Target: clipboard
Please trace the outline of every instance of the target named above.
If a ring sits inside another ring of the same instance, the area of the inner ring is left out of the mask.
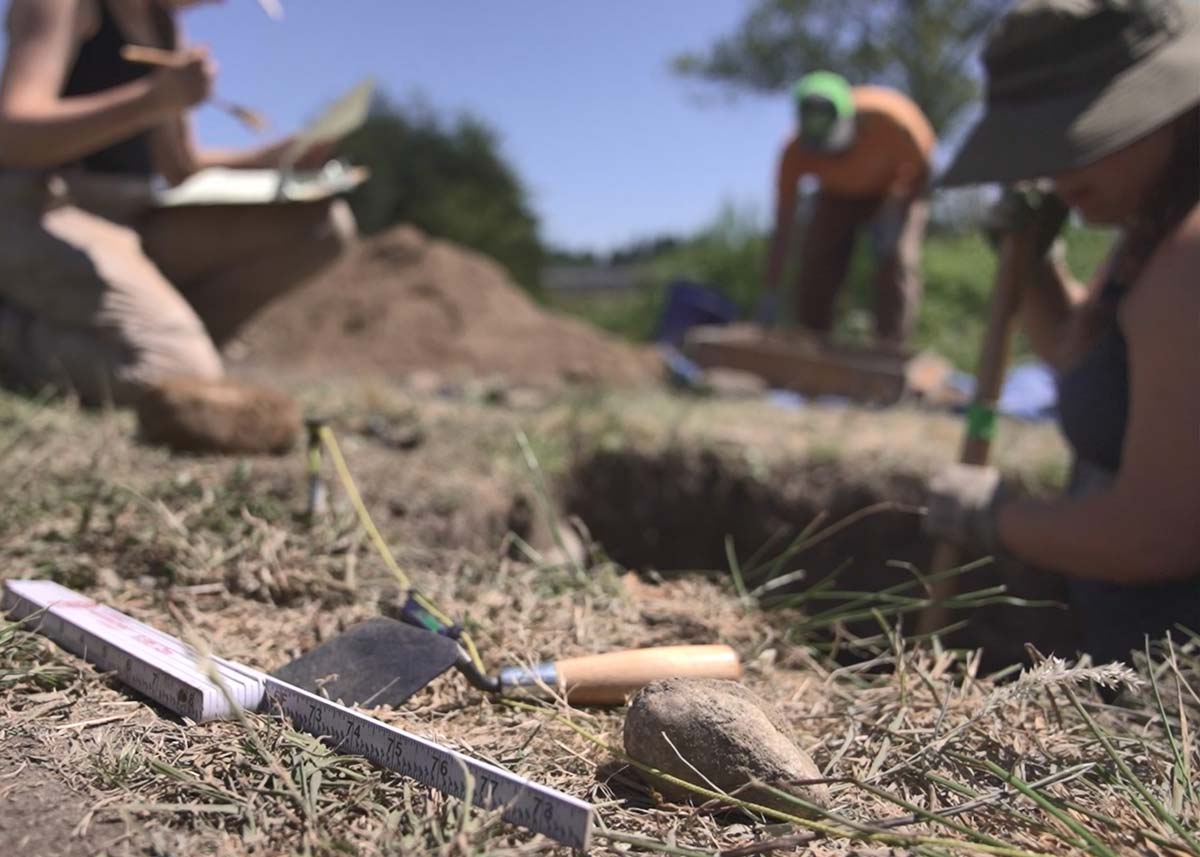
[[[214,167],[200,171],[175,187],[155,190],[152,195],[153,206],[163,208],[214,205],[260,205],[318,201],[350,192],[369,178],[369,170],[363,167],[351,167],[333,160],[321,170],[296,172],[269,169],[257,170],[238,170]]]
[[[296,171],[293,164],[313,145],[341,139],[363,126],[368,118],[376,83],[367,78],[330,105],[312,122],[298,133],[291,147],[284,153],[281,169],[235,169],[216,167],[201,170],[175,187],[156,189],[152,194],[152,205],[165,208],[185,206],[282,204],[315,201],[348,193],[369,179],[369,170],[332,161],[319,170]]]

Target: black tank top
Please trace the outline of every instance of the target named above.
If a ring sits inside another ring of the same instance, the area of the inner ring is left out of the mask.
[[[1060,426],[1071,448],[1078,459],[1113,473],[1119,470],[1129,411],[1129,384],[1127,343],[1117,321],[1117,307],[1127,291],[1124,284],[1114,280],[1106,284],[1099,299],[1105,305],[1107,321],[1101,336],[1079,362],[1058,377],[1058,410]]]
[[[127,42],[105,0],[97,0],[101,21],[97,33],[82,44],[62,92],[63,97],[95,94],[140,79],[154,70],[146,66],[127,62],[119,54]],[[148,132],[143,132],[82,158],[81,165],[85,170],[102,173],[148,176],[154,173]],[[166,47],[175,48],[174,26],[166,13],[154,6],[155,25]]]
[[[1114,477],[1120,466],[1129,413],[1130,386],[1127,342],[1117,322],[1117,307],[1127,291],[1123,284],[1113,280],[1106,285],[1099,300],[1107,304],[1107,328],[1081,361],[1060,376],[1058,409],[1061,428],[1078,460],[1070,494],[1091,494],[1082,477],[1089,466]],[[1080,623],[1085,648],[1099,663],[1129,659],[1130,650],[1142,650],[1146,636],[1155,641],[1179,625],[1200,632],[1200,571],[1189,579],[1162,584],[1130,585],[1078,579],[1067,581],[1072,607]]]

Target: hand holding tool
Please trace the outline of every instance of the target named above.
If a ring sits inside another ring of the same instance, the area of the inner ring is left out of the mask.
[[[181,55],[176,52],[147,46],[135,45],[125,45],[121,50],[121,55],[127,62],[160,67],[177,67],[181,61]],[[271,125],[264,115],[250,108],[220,99],[211,99],[209,103],[231,115],[251,130],[262,133]]]
[[[1000,198],[988,212],[984,230],[997,252],[1004,235],[1015,232],[1028,232],[1031,237],[1033,254],[1039,258],[1045,255],[1057,239],[1069,215],[1069,208],[1047,183],[1026,182],[1005,189]]]
[[[951,542],[969,549],[992,553],[999,547],[995,530],[995,511],[1010,493],[995,467],[961,464],[953,464],[930,482],[927,514],[923,523],[925,533],[941,541]]]

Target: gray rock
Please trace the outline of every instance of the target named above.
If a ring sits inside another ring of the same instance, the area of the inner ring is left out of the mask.
[[[813,804],[827,806],[830,798],[825,784],[799,785],[822,776],[809,755],[795,745],[789,737],[790,729],[780,714],[746,688],[735,682],[710,679],[669,679],[651,683],[638,692],[631,701],[624,727],[624,749],[631,758],[678,778],[703,787],[711,783],[724,792],[792,814],[803,814],[803,807],[757,787],[741,788],[751,782],[760,782],[785,791]],[[655,777],[654,785],[666,800],[695,800],[704,798]]]

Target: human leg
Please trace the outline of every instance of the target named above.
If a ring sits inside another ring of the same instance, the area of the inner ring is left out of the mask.
[[[875,278],[875,318],[877,338],[881,344],[900,345],[907,341],[914,327],[923,291],[923,282],[920,269],[921,254],[928,217],[928,203],[924,198],[911,201],[889,200],[883,203],[871,226],[872,241],[877,268]]]
[[[244,323],[269,302],[300,285],[341,258],[355,239],[356,228],[352,212],[342,199],[274,206],[224,206],[163,209],[148,216],[139,226],[147,252],[191,304],[218,345],[228,341]]]
[[[74,390],[86,404],[132,402],[147,385],[164,378],[181,376],[213,381],[223,375],[219,356],[194,311],[143,253],[137,234],[128,228],[70,205],[43,211],[27,206],[6,212],[15,225],[0,236],[0,360],[9,381],[27,387],[56,386]]]
[[[859,224],[869,216],[867,212],[876,202],[841,197],[819,192],[803,240],[800,269],[796,287],[797,320],[802,327],[822,333],[829,333],[833,328],[836,297],[847,275]]]

